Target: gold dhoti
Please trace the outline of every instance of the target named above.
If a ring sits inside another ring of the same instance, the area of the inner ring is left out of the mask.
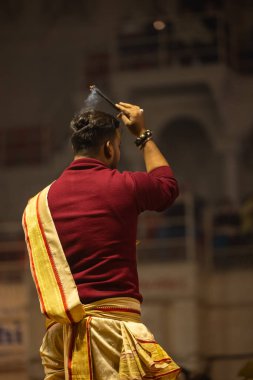
[[[75,380],[129,380],[156,379],[175,380],[180,371],[178,366],[158,344],[153,336],[140,319],[140,305],[137,300],[129,298],[111,298],[84,306],[85,316],[81,322],[72,325],[49,322],[49,328],[44,338],[40,351],[45,372],[45,380],[58,380],[62,379]]]

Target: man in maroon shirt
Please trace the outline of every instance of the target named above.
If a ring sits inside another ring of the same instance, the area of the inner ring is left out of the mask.
[[[139,288],[136,259],[136,235],[138,214],[146,210],[163,211],[171,205],[178,195],[178,186],[168,163],[153,140],[151,131],[145,128],[143,111],[140,107],[126,103],[117,104],[120,113],[118,117],[136,138],[136,144],[143,156],[147,172],[120,172],[116,169],[120,158],[121,133],[118,120],[112,116],[99,111],[84,112],[75,117],[71,123],[73,133],[71,139],[75,156],[73,162],[51,186],[48,195],[48,205],[64,252],[77,287],[81,302],[85,305],[96,305],[109,299],[126,301],[142,302],[142,297]],[[55,379],[64,376],[62,352],[62,342],[58,335],[61,327],[58,323],[49,329],[41,348],[41,354],[46,374],[46,379]],[[107,376],[103,377],[93,362],[93,379],[116,379],[119,372],[119,364],[113,364],[111,369],[107,369]],[[131,303],[125,307],[123,311],[132,310]],[[54,353],[49,350],[52,346],[56,347]],[[125,379],[132,379],[130,375]]]

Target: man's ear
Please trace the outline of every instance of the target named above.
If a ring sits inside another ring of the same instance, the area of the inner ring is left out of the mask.
[[[104,154],[107,159],[111,159],[113,155],[113,147],[110,141],[107,141],[104,145]]]

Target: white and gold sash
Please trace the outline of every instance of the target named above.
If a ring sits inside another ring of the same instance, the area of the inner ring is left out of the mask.
[[[48,205],[47,196],[50,186],[47,187],[29,201],[23,216],[23,224],[29,256],[32,275],[35,283],[40,303],[42,313],[47,317],[61,323],[71,323],[80,321],[84,316],[84,311],[78,293],[77,288],[68,264],[51,215]]]

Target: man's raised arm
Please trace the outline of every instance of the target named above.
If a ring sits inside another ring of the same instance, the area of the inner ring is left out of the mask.
[[[115,105],[123,112],[119,116],[123,122],[128,128],[131,133],[138,138],[142,137],[143,143],[140,139],[140,148],[143,150],[144,160],[147,172],[162,166],[169,166],[168,162],[152,139],[149,132],[145,127],[144,117],[143,114],[143,110],[138,106],[127,103],[120,102],[120,103]]]

